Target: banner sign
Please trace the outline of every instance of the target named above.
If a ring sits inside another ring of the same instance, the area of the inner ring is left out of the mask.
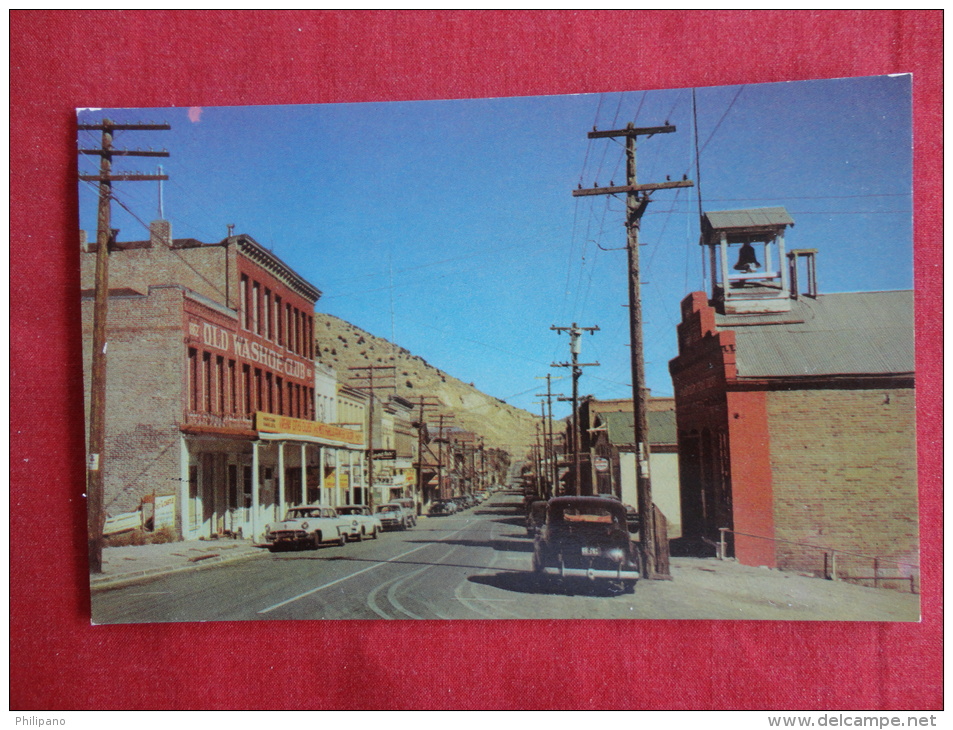
[[[363,437],[361,432],[320,422],[275,415],[263,412],[255,412],[255,427],[258,432],[311,436],[350,444],[359,445],[363,443]]]

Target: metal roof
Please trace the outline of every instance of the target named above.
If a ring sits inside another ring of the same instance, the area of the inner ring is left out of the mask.
[[[767,315],[715,315],[718,329],[735,330],[737,372],[739,377],[793,377],[814,376],[912,374],[914,369],[913,291],[895,291],[824,294],[814,298],[803,297],[792,302],[792,311]]]
[[[794,225],[794,221],[783,206],[707,212],[703,215],[712,229],[731,229],[776,228],[788,225]]]
[[[672,409],[668,411],[648,411],[647,416],[650,445],[668,445],[677,443],[677,434],[675,413]],[[628,412],[612,412],[600,414],[600,418],[606,424],[607,434],[610,444],[617,446],[634,444],[634,431],[633,414],[630,409]]]

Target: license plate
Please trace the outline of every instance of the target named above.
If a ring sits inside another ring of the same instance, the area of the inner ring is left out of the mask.
[[[601,550],[596,547],[582,546],[582,556],[598,556],[601,554]]]

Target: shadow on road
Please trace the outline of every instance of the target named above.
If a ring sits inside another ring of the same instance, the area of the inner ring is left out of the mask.
[[[471,582],[513,592],[529,594],[545,594],[569,596],[613,597],[625,593],[618,586],[608,581],[561,580],[527,571],[510,571],[487,575],[477,575],[467,578]]]
[[[441,567],[461,568],[479,570],[481,566],[462,564],[457,564],[440,561],[435,562],[409,559],[382,561],[377,559],[356,557],[343,555],[321,556],[312,554],[297,554],[276,556],[273,560],[281,562],[290,561],[342,562],[384,565],[409,565]],[[514,571],[521,573],[525,571]]]
[[[436,544],[440,544],[470,547],[490,547],[498,551],[527,552],[532,552],[534,545],[530,542],[511,540],[503,540],[499,539],[493,540],[446,539],[440,540],[408,540],[407,543]]]

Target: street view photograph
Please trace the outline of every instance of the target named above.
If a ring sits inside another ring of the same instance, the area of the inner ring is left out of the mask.
[[[93,624],[257,620],[704,619],[913,622],[920,620],[913,270],[911,76],[897,75],[767,84],[534,97],[347,104],[77,110],[78,234],[82,311],[89,568]]]

